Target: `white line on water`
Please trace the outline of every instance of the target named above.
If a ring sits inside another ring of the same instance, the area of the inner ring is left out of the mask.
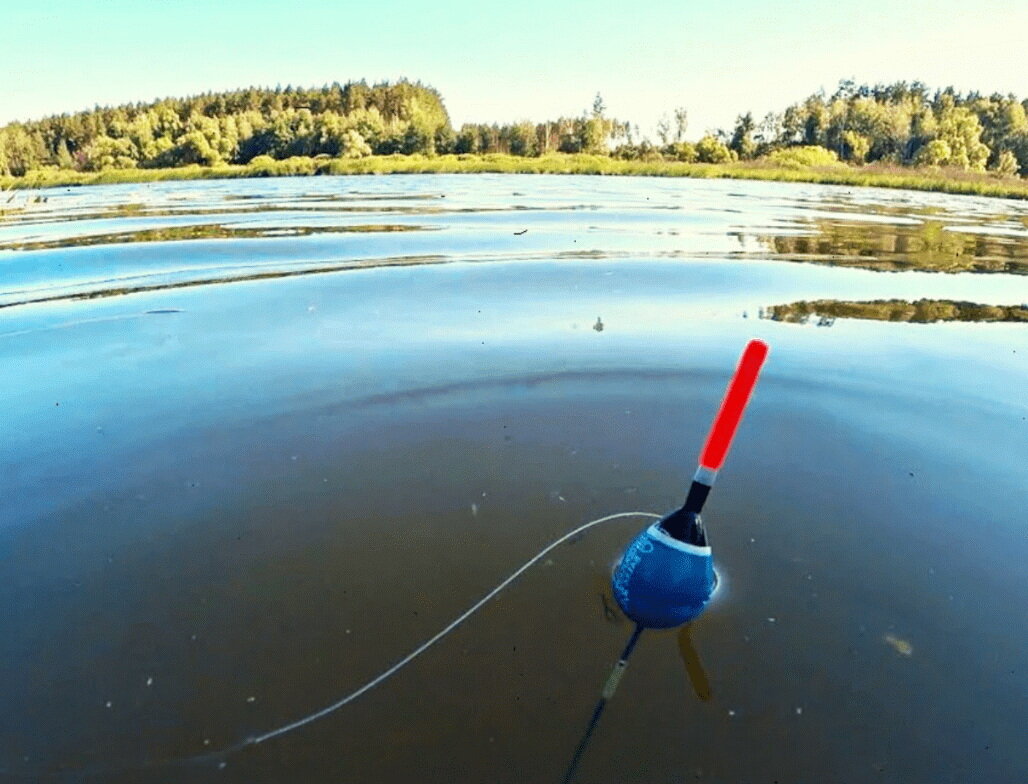
[[[588,522],[565,534],[545,547],[458,617],[440,631],[382,673],[339,700],[309,715],[278,728],[248,739],[237,746],[227,749],[226,753],[261,743],[300,728],[328,715],[356,699],[396,673],[450,633],[496,596],[535,563],[554,549],[579,534],[597,525],[618,519],[637,517],[660,519],[661,515],[645,512],[623,512],[610,515]]]
[[[257,736],[252,736],[234,745],[215,751],[193,756],[149,761],[134,765],[130,764],[64,771],[60,775],[101,774],[122,771],[169,766],[179,766],[218,762],[218,769],[226,768],[226,758],[245,748],[259,744],[303,727],[338,710],[391,677],[457,628],[543,557],[562,544],[593,527],[614,520],[636,517],[660,519],[662,515],[646,512],[633,511],[617,513],[590,521],[563,535],[546,546],[444,628],[387,669],[355,690],[331,704],[295,721]],[[0,766],[0,773],[26,778],[35,777],[38,773],[14,771]]]

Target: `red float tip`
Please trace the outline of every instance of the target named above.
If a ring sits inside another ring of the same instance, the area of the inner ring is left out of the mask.
[[[761,340],[751,340],[744,349],[734,375],[731,380],[700,456],[700,466],[715,472],[721,468],[756,383],[758,375],[769,351],[768,345]]]

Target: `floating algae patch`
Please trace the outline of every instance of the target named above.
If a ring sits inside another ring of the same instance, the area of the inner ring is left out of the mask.
[[[0,244],[0,250],[45,250],[61,248],[116,244],[217,239],[240,239],[288,236],[292,237],[332,233],[371,233],[424,231],[432,229],[423,226],[402,224],[368,224],[336,226],[240,227],[214,223],[183,226],[174,226],[125,232],[118,232],[45,240],[32,240]]]
[[[806,323],[813,318],[819,319],[818,324],[824,326],[834,319],[841,318],[897,322],[930,323],[949,321],[964,322],[1007,322],[1028,323],[1028,305],[1014,306],[991,305],[960,301],[921,299],[914,302],[893,299],[861,302],[857,301],[823,300],[805,301],[772,306],[761,311],[761,318],[777,321],[795,323]]]
[[[909,641],[899,638],[891,634],[885,634],[883,640],[900,655],[908,657],[913,654],[913,646]]]

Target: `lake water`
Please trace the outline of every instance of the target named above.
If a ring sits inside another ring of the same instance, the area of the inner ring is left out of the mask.
[[[545,545],[585,522],[620,511],[666,513],[681,503],[709,422],[746,339],[762,337],[773,351],[704,517],[722,584],[714,603],[687,633],[647,631],[582,763],[578,782],[1011,782],[1028,780],[1024,730],[1028,722],[1028,537],[1028,202],[810,185],[662,179],[478,175],[309,178],[149,184],[2,194],[0,209],[0,780],[21,781],[230,782],[559,782],[612,664],[632,629],[609,595],[610,566],[647,519],[618,518],[555,550],[484,608],[395,676],[325,718],[257,745],[236,745],[313,713],[359,687],[436,633]]]

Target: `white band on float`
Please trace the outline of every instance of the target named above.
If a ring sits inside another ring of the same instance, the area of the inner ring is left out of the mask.
[[[700,465],[697,469],[693,477],[693,481],[712,487],[716,480],[718,473],[716,470]]]
[[[648,532],[652,537],[669,547],[692,555],[708,557],[712,555],[712,550],[710,546],[704,545],[696,545],[676,539],[668,535],[660,526],[660,520],[649,527]]]

